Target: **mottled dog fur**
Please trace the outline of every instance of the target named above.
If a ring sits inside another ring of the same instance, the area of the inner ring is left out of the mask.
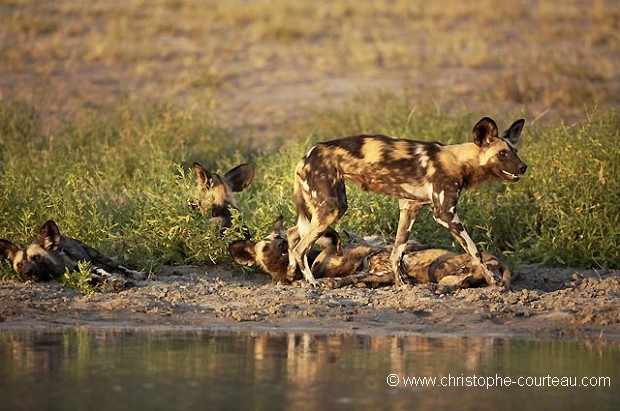
[[[328,230],[321,242],[322,250],[312,249],[308,258],[312,271],[318,280],[317,284],[325,288],[337,288],[349,285],[362,283],[368,285],[394,284],[396,280],[394,273],[398,272],[414,284],[436,283],[442,286],[444,291],[486,284],[483,272],[468,254],[459,254],[441,249],[431,249],[414,242],[403,244],[393,258],[390,247],[361,243],[342,247],[339,236],[334,230]],[[229,244],[229,251],[236,263],[245,266],[257,265],[279,283],[290,284],[287,274],[288,256],[288,243],[282,231],[282,220],[280,216],[274,224],[271,233],[261,241],[239,240]],[[483,252],[482,258],[486,267],[509,286],[511,278],[510,270],[497,257]],[[303,279],[303,275],[299,270],[293,280]]]
[[[211,215],[210,222],[220,228],[230,228],[232,225],[232,217],[231,208],[237,208],[234,192],[239,192],[247,188],[252,181],[254,176],[254,166],[251,164],[241,164],[228,171],[222,176],[217,173],[212,173],[200,165],[199,163],[195,162],[194,167],[198,187],[200,191],[200,196],[198,200],[198,207],[203,213],[211,208]]]
[[[361,268],[349,275],[319,279],[321,286],[327,288],[338,288],[349,285],[363,283],[367,285],[386,284],[396,284],[397,273],[413,284],[438,284],[443,292],[449,292],[457,289],[473,287],[488,284],[483,271],[477,263],[467,254],[460,254],[442,249],[426,248],[415,243],[402,244],[398,252],[394,255],[389,247],[370,247],[375,249],[365,257]],[[503,262],[493,255],[486,253],[482,253],[483,264],[495,277],[501,278],[505,286],[509,289],[511,280],[511,272]],[[355,252],[363,246],[353,247],[350,252]]]
[[[245,266],[252,266],[257,265],[264,271],[269,274],[276,283],[289,284],[304,277],[299,269],[293,278],[289,278],[287,274],[288,260],[288,242],[283,230],[283,219],[280,215],[274,223],[270,234],[262,240],[257,242],[248,239],[235,241],[229,244],[229,252],[237,264]],[[364,256],[373,251],[373,248],[361,246],[354,251],[343,254],[341,249],[339,236],[335,231],[330,229],[325,234],[320,244],[324,246],[321,251],[314,249],[308,253],[308,260],[317,278],[343,276],[348,275],[358,270],[363,261]]]
[[[67,271],[73,271],[77,268],[78,262],[86,261],[92,264],[91,280],[94,285],[101,285],[112,290],[120,290],[132,285],[131,280],[140,280],[144,278],[143,274],[123,267],[104,254],[76,239],[61,235],[59,228],[54,221],[50,220],[43,224],[33,242],[24,249],[5,239],[0,239],[0,257],[9,260],[14,271],[25,279],[37,282],[47,281],[57,279]]]
[[[319,143],[310,149],[295,169],[294,201],[296,205],[298,218],[296,226],[289,230],[289,265],[287,271],[290,279],[294,278],[299,268],[309,283],[316,284],[307,256],[313,245],[347,210],[345,180],[349,180],[366,190],[399,198],[400,217],[393,252],[393,258],[401,245],[406,243],[417,213],[425,205],[432,205],[434,219],[448,230],[483,272],[487,283],[494,284],[502,280],[493,275],[483,263],[482,256],[460,221],[456,208],[462,190],[475,187],[486,180],[518,181],[528,167],[518,156],[515,146],[520,136],[524,123],[523,119],[517,120],[501,136],[493,119],[484,117],[473,128],[473,142],[460,144],[446,145],[436,142],[426,142],[392,138],[381,135],[360,135]],[[397,285],[407,284],[407,278],[400,273],[395,273]]]

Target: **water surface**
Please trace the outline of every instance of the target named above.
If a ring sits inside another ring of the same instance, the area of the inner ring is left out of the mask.
[[[264,332],[250,333],[167,331],[67,330],[55,332],[0,331],[0,410],[181,410],[214,409],[290,410],[348,409],[363,410],[398,409],[439,409],[504,410],[547,409],[551,410],[620,409],[620,396],[617,385],[620,377],[620,346],[564,341],[525,341],[495,338],[433,338],[417,336],[378,336],[339,334],[289,334]],[[489,383],[496,385],[507,378],[516,381],[509,387],[484,387]],[[579,386],[525,386],[554,383],[553,376],[559,383]],[[427,377],[427,388],[415,377]],[[583,383],[612,386],[582,387]]]

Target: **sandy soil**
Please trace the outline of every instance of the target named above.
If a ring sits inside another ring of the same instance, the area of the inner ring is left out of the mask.
[[[591,339],[620,340],[620,272],[611,271],[600,273],[593,271],[525,266],[516,271],[516,278],[510,291],[488,288],[466,289],[447,295],[437,294],[429,285],[420,285],[404,290],[388,287],[374,289],[349,287],[335,290],[312,289],[300,285],[284,286],[274,285],[267,276],[257,273],[244,273],[233,267],[219,265],[207,268],[191,267],[164,267],[154,274],[152,279],[120,293],[101,293],[84,296],[55,282],[39,284],[8,282],[0,282],[0,329],[28,329],[58,327],[189,329],[234,330],[266,330],[332,332],[350,332],[370,334],[414,333],[427,335],[498,336],[513,338]]]

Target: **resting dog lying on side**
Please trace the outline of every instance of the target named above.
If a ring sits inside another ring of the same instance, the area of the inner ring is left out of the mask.
[[[61,235],[58,227],[54,221],[49,220],[41,227],[37,236],[27,248],[23,249],[7,240],[0,239],[0,257],[9,260],[14,271],[25,279],[37,282],[47,281],[58,278],[66,272],[76,270],[78,262],[85,261],[92,263],[91,280],[92,284],[102,286],[103,289],[109,289],[119,291],[133,285],[130,279],[139,280],[145,278],[142,273],[128,269],[118,264],[110,258],[93,248],[76,239]]]
[[[395,270],[412,280],[413,284],[438,283],[449,290],[486,284],[486,277],[476,262],[467,254],[460,254],[441,249],[430,249],[415,243],[408,243],[399,247],[393,259],[391,248],[367,244],[356,244],[343,249],[339,235],[331,229],[321,239],[322,251],[313,250],[308,256],[309,265],[320,285],[326,288],[336,288],[348,285],[362,283],[369,285],[376,284],[395,284]],[[235,262],[241,265],[248,266],[258,265],[277,282],[290,283],[287,277],[288,255],[288,243],[283,234],[282,217],[277,218],[270,233],[263,241],[237,240],[229,245],[229,251]],[[491,254],[483,253],[482,257],[486,268],[502,279],[505,284],[510,284],[511,274],[508,268],[497,258]],[[298,269],[295,280],[303,278],[302,272]]]

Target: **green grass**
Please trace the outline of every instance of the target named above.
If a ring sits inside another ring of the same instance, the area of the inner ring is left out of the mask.
[[[90,283],[91,277],[91,270],[93,269],[92,264],[88,261],[78,262],[77,268],[74,272],[70,272],[67,268],[64,274],[60,277],[59,281],[66,287],[75,289],[79,291],[83,294],[92,294],[98,291],[98,287]]]
[[[24,244],[30,241],[44,220],[55,219],[64,234],[78,238],[121,261],[125,266],[148,271],[165,264],[211,264],[230,260],[226,254],[226,243],[239,236],[237,227],[221,238],[205,217],[190,206],[196,194],[194,178],[189,166],[194,159],[216,171],[224,171],[241,162],[250,160],[258,166],[255,180],[248,190],[238,194],[237,224],[246,224],[258,238],[266,234],[277,214],[283,214],[289,227],[295,219],[292,195],[294,165],[314,142],[353,133],[372,132],[453,143],[465,141],[477,119],[470,114],[448,115],[431,108],[412,109],[406,100],[386,95],[366,96],[337,111],[318,111],[304,133],[276,152],[249,153],[229,131],[217,127],[211,117],[198,118],[165,104],[145,107],[123,105],[103,122],[94,115],[85,115],[49,134],[41,132],[36,108],[18,103],[0,103],[0,237]],[[465,192],[458,212],[475,241],[485,250],[501,254],[513,263],[530,262],[576,266],[606,266],[620,269],[620,113],[613,110],[593,109],[575,125],[526,126],[519,149],[530,170],[517,184],[489,184],[474,192]],[[397,200],[363,192],[349,185],[349,210],[335,228],[362,234],[393,235],[397,226]],[[412,230],[421,242],[444,247],[454,247],[452,237],[424,211]],[[500,127],[507,127],[519,114],[497,118]],[[0,264],[0,278],[11,278],[9,264]]]

